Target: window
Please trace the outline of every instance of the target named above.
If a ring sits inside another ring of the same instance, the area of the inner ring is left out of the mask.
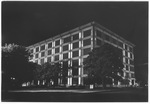
[[[129,52],[125,51],[125,56],[128,57],[128,53]]]
[[[133,59],[133,56],[131,52],[130,54],[130,58]]]
[[[75,42],[74,44],[73,42],[73,49],[78,48],[79,48],[79,42]]]
[[[126,74],[125,78],[129,78],[129,73],[126,73]]]
[[[52,50],[48,50],[48,55],[51,55],[52,54]]]
[[[41,52],[41,57],[44,57],[45,56],[45,52]]]
[[[57,48],[55,48],[55,53],[59,53],[59,47]]]
[[[71,41],[71,37],[70,36],[65,38],[64,39],[64,43],[72,42]]]
[[[72,74],[74,75],[78,75],[78,68],[79,64],[78,60],[72,60]]]
[[[123,48],[123,43],[119,41],[118,42],[118,46],[119,46]]]
[[[73,36],[73,40],[78,40],[79,38],[79,33],[78,33],[74,35]]]
[[[102,38],[102,33],[98,30],[96,30],[97,36],[101,38]]]
[[[47,62],[51,62],[51,57],[48,57],[47,60]]]
[[[127,64],[126,66],[126,70],[128,71],[129,70],[129,66]]]
[[[44,64],[44,59],[41,59],[41,64]]]
[[[37,53],[39,51],[39,47],[37,47],[36,50]]]
[[[63,55],[63,59],[68,59],[68,53],[64,53]]]
[[[131,47],[129,47],[129,51],[132,52],[133,52],[133,48]]]
[[[45,45],[42,45],[41,47],[41,51],[45,49]]]
[[[78,57],[79,55],[79,51],[73,51],[72,53],[72,57]]]
[[[65,51],[69,50],[69,45],[65,45],[64,47],[63,45],[63,51]]]
[[[83,49],[83,55],[87,55],[91,50],[91,48],[85,48],[87,49]]]
[[[56,40],[58,41],[55,41],[55,46],[61,45],[60,44],[60,40]]]
[[[134,67],[131,66],[130,69],[130,71],[134,71]]]
[[[48,43],[48,48],[52,48],[52,42],[50,43]]]
[[[101,40],[97,39],[96,40],[96,45],[101,46],[102,44]]]
[[[89,38],[90,39],[83,40],[83,46],[91,45],[91,39]]]
[[[132,74],[131,72],[131,78],[134,78],[135,77],[133,72]]]
[[[83,37],[86,37],[91,36],[91,29],[89,30],[87,30],[83,32]]]
[[[39,56],[38,52],[35,56],[35,58],[38,58],[38,54]]]
[[[33,53],[33,49],[31,49],[30,52]]]
[[[128,64],[128,59],[126,57],[125,60],[126,64]]]
[[[126,51],[128,47],[125,43],[125,49]]]
[[[59,55],[57,55],[54,57],[56,62],[57,61],[59,60]]]
[[[133,65],[134,65],[134,61],[132,60],[130,60],[130,64]]]

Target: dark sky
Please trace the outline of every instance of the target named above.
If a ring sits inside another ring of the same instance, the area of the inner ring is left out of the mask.
[[[135,56],[135,64],[142,64],[148,61],[148,2],[11,2],[3,1],[2,4],[2,44],[9,43],[14,43],[25,46],[28,46],[54,36],[61,33],[65,32],[69,30],[85,24],[92,21],[95,21],[114,32],[136,45],[134,50]]]

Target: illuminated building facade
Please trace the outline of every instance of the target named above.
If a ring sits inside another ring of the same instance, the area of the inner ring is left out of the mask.
[[[88,55],[88,51],[89,52],[95,47],[101,46],[105,43],[107,43],[117,47],[122,50],[123,58],[124,69],[122,70],[124,71],[123,78],[126,78],[130,80],[130,84],[128,85],[135,85],[135,79],[134,74],[135,76],[134,69],[134,54],[133,52],[134,44],[133,44],[126,40],[109,30],[95,22],[92,22],[85,25],[76,28],[56,36],[27,47],[28,48],[30,49],[33,54],[33,58],[30,60],[38,64],[42,64],[46,62],[58,62],[67,61],[69,66],[81,66],[80,68],[76,68],[76,70],[68,70],[68,76],[72,76],[67,78],[67,83],[65,83],[69,86],[76,85],[83,85],[84,83],[83,79],[85,76],[83,68],[83,62]],[[61,83],[61,80],[58,81]]]

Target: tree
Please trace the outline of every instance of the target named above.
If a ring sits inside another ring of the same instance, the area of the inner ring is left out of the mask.
[[[111,78],[117,80],[121,80],[122,78],[123,77],[119,76],[122,75],[123,71],[121,70],[123,69],[122,56],[121,50],[120,50],[117,48],[113,46],[108,44],[105,44],[100,47],[96,48],[95,48],[90,52],[88,57],[86,59],[84,63],[84,68],[88,76],[87,81],[89,81],[93,83],[93,84],[96,83],[102,83],[104,88],[105,86],[106,88],[106,85],[107,79]],[[119,75],[117,74],[121,74]]]
[[[2,71],[3,84],[6,85],[4,84],[9,84],[11,86],[12,83],[9,82],[16,82],[19,87],[23,82],[32,80],[33,78],[33,71],[32,71],[34,67],[34,64],[30,62],[29,61],[29,57],[32,57],[29,51],[29,50],[24,47],[19,45],[11,44],[7,45],[6,43],[6,45],[2,47]]]

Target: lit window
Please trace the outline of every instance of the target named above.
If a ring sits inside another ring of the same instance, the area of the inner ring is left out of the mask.
[[[85,48],[87,49],[83,49],[83,55],[87,55],[91,50],[91,48]]]
[[[55,53],[59,53],[59,47],[57,48],[55,48]]]
[[[71,37],[70,36],[65,38],[64,39],[64,43],[72,42],[71,41]]]
[[[59,55],[56,55],[55,57],[55,61],[58,61],[59,59]]]
[[[78,48],[79,48],[79,42],[75,42],[74,44],[73,42],[73,49]]]
[[[55,41],[55,46],[61,45],[60,44],[60,40],[56,40],[58,41]]]
[[[63,59],[68,59],[68,53],[64,53],[63,55]]]
[[[65,51],[69,50],[69,45],[65,45],[64,47],[63,45],[63,51]]]
[[[39,51],[39,47],[37,47],[36,50],[37,53]]]
[[[47,60],[47,62],[51,62],[51,57],[48,57]]]
[[[44,64],[44,59],[41,59],[41,64]]]
[[[38,58],[38,54],[39,56],[38,52],[35,56],[35,58]]]
[[[91,36],[91,29],[89,30],[87,30],[83,32],[83,37],[86,37]]]
[[[78,57],[79,55],[79,51],[73,51],[72,53],[73,55],[71,56],[75,57]]]
[[[96,40],[96,45],[101,46],[102,44],[101,40],[97,39]]]
[[[45,45],[42,45],[41,47],[41,51],[44,50],[45,50]]]
[[[48,43],[48,48],[51,48],[52,46],[52,42],[50,43]]]
[[[48,55],[51,55],[52,54],[52,50],[48,50]]]
[[[41,57],[44,57],[45,56],[45,52],[41,52]]]
[[[83,40],[83,46],[91,45],[91,39],[89,38],[90,39]]]
[[[98,30],[96,30],[96,33],[98,37],[102,38],[102,33]]]
[[[79,38],[79,33],[78,33],[74,35],[73,36],[73,40],[78,40]]]

